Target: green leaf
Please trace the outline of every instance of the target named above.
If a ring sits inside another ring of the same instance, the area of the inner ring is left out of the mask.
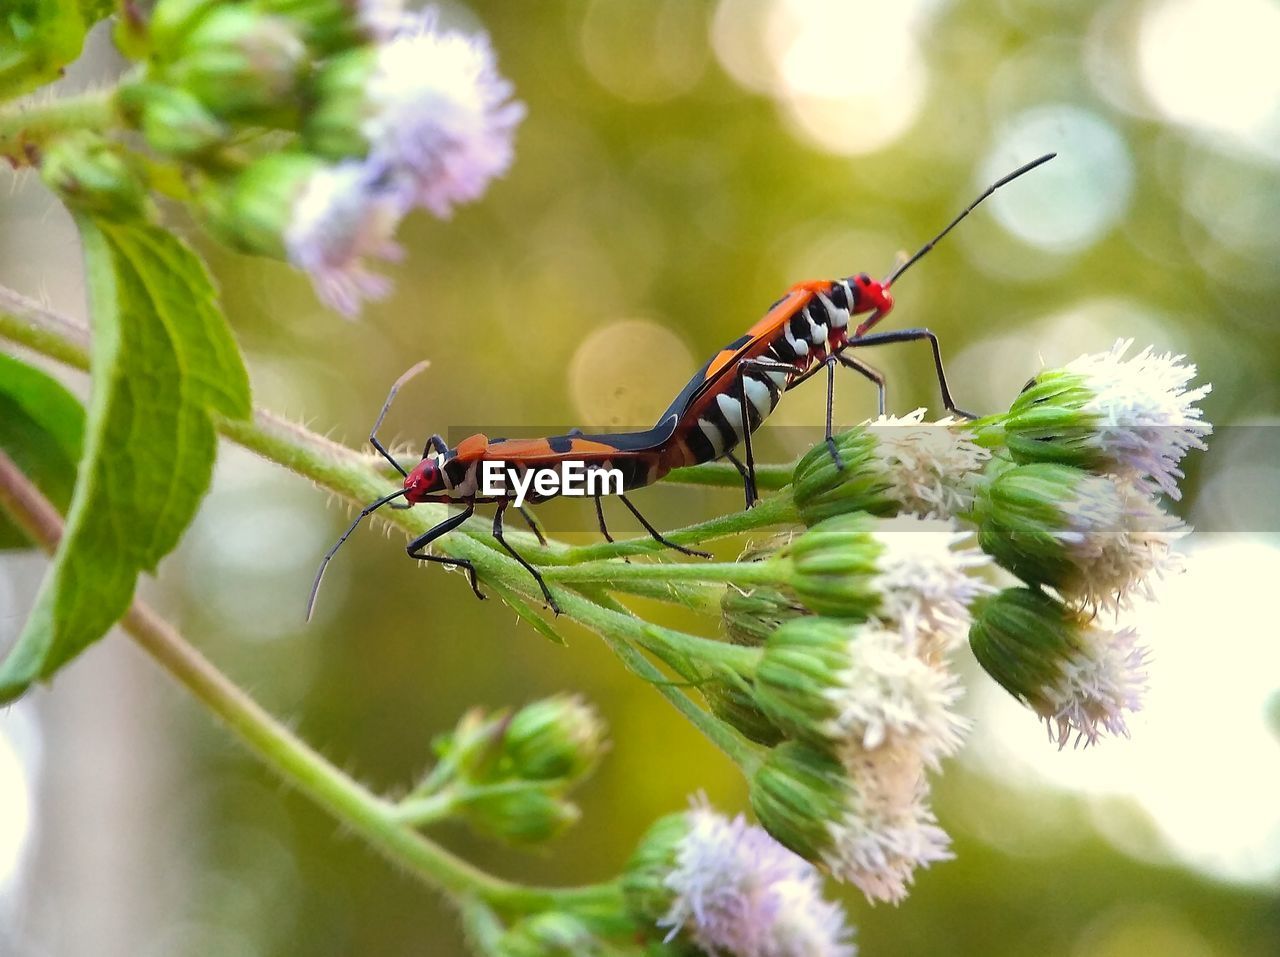
[[[82,7],[92,7],[92,3],[81,4],[67,0],[13,0],[6,2],[0,16],[0,99],[13,97],[56,79],[65,65],[75,60],[80,54],[88,24],[82,13]]]
[[[16,359],[0,353],[0,447],[64,514],[70,501],[83,442],[85,414],[80,402],[52,377]],[[0,550],[30,545],[26,535],[0,514]]]
[[[93,328],[91,367],[93,378],[84,452],[63,539],[23,633],[0,669],[0,702],[14,699],[34,681],[46,678],[105,633],[127,611],[139,572],[151,570],[176,545],[208,487],[217,450],[213,414],[246,418],[251,412],[247,375],[202,261],[177,238],[157,228],[80,220],[85,255]]]

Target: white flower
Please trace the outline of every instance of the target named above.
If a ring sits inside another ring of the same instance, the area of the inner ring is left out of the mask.
[[[404,21],[403,0],[353,0],[356,21],[371,39],[381,42],[391,38]]]
[[[441,217],[450,216],[453,205],[478,199],[492,179],[504,173],[512,162],[514,129],[526,113],[522,104],[511,101],[512,85],[498,73],[487,37],[440,29],[434,8],[405,19],[397,35],[378,49],[376,63],[366,89],[373,108],[361,127],[371,146],[370,155],[405,179],[413,201]]]
[[[926,803],[927,785],[919,756],[908,749],[882,748],[846,762],[855,785],[848,793],[842,818],[827,825],[832,842],[824,854],[824,862],[836,878],[854,884],[872,901],[900,902],[906,896],[917,869],[953,857],[949,838]]]
[[[1080,629],[1077,652],[1061,660],[1059,680],[1042,689],[1034,708],[1046,722],[1050,738],[1063,748],[1074,734],[1077,744],[1095,744],[1103,732],[1128,736],[1124,713],[1140,710],[1147,683],[1148,650],[1138,644],[1136,632],[1132,627],[1113,632],[1094,624]]]
[[[931,664],[917,656],[898,633],[870,623],[851,630],[846,666],[838,675],[838,682],[823,693],[835,711],[820,730],[834,745],[848,767],[852,755],[890,745],[896,749],[911,749],[926,765],[936,768],[942,759],[958,750],[967,722],[952,710],[962,693],[957,677],[948,667]]]
[[[676,863],[665,883],[676,894],[668,913],[658,924],[672,928],[668,940],[684,928],[694,943],[711,954],[729,954],[735,957],[854,957],[842,907],[823,898],[821,879],[815,867],[776,842],[761,828],[748,825],[741,814],[730,821],[700,801],[686,814],[689,830],[677,846]]]
[[[378,173],[366,164],[350,161],[318,169],[308,177],[293,205],[284,236],[286,254],[291,264],[309,274],[319,299],[351,318],[357,314],[363,301],[384,298],[392,287],[387,278],[369,270],[364,261],[367,256],[397,262],[403,250],[391,239],[404,211],[399,195],[378,185]]]
[[[882,416],[870,423],[876,442],[875,454],[891,484],[889,493],[902,505],[904,511],[925,517],[949,518],[967,510],[973,503],[972,482],[991,453],[976,444],[966,430],[958,427],[958,420],[948,417],[929,423],[923,421],[925,411],[922,407],[904,417]]]
[[[1078,572],[1071,584],[1060,588],[1064,596],[1097,608],[1112,610],[1129,606],[1135,592],[1150,598],[1153,579],[1180,568],[1180,560],[1171,545],[1189,531],[1180,519],[1164,512],[1144,485],[1098,477],[1092,477],[1075,485],[1075,496],[1058,504],[1066,526],[1055,533]]]
[[[1209,385],[1187,390],[1197,371],[1195,365],[1183,362],[1185,355],[1156,354],[1149,346],[1127,361],[1123,356],[1132,345],[1133,339],[1118,340],[1109,352],[1082,356],[1065,366],[1064,372],[1080,376],[1093,396],[1081,409],[1093,417],[1100,446],[1113,461],[1114,472],[1124,476],[1151,480],[1174,500],[1180,496],[1176,481],[1184,474],[1176,467],[1189,448],[1205,449],[1203,438],[1212,431],[1211,425],[1201,420],[1202,410],[1194,405],[1211,391]]]
[[[994,591],[993,586],[972,574],[990,565],[990,558],[975,546],[958,547],[972,540],[972,533],[957,531],[949,521],[924,519],[908,515],[902,515],[881,525],[874,534],[885,549],[876,562],[882,570],[875,580],[875,586],[881,595],[881,616],[899,626],[906,641],[924,656],[935,657],[966,641],[969,621],[968,607],[977,596]]]

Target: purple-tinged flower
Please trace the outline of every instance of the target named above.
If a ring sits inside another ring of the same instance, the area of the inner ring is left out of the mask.
[[[657,923],[670,929],[668,940],[683,931],[694,944],[712,954],[726,954],[735,957],[853,957],[855,951],[842,907],[823,898],[821,877],[814,866],[780,845],[761,828],[747,824],[742,814],[728,820],[699,800],[683,817],[685,828],[674,848],[674,859],[664,881],[671,896],[669,910]]]
[[[455,205],[479,199],[492,179],[504,174],[512,161],[514,130],[525,114],[525,106],[512,100],[513,85],[499,74],[487,37],[441,28],[434,8],[405,18],[395,36],[375,48],[353,50],[333,58],[321,71],[316,82],[317,105],[307,120],[306,137],[310,147],[326,157],[367,157],[384,167],[402,185],[411,204],[425,207],[439,217],[448,217]]]
[[[929,518],[951,518],[968,510],[974,500],[973,483],[991,453],[975,443],[971,433],[958,420],[948,417],[932,422],[924,422],[925,409],[921,408],[903,417],[881,416],[867,426],[876,439],[875,456],[890,483],[889,494],[900,503],[903,512]]]
[[[316,169],[304,184],[292,206],[290,218],[283,236],[288,261],[308,274],[321,301],[349,317],[357,316],[364,301],[382,299],[391,291],[390,279],[371,270],[365,262],[369,257],[398,262],[403,250],[392,238],[405,209],[398,193],[380,184],[381,177],[367,165],[351,161]]]

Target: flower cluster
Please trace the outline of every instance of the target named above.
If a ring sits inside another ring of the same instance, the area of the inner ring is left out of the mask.
[[[129,167],[127,146],[94,133],[95,144],[69,143],[45,178],[69,203],[101,215],[130,218],[149,213],[140,201],[149,186],[193,202],[212,232],[239,250],[285,260],[309,276],[321,301],[351,317],[365,301],[385,297],[391,284],[369,264],[400,258],[393,237],[402,218],[418,206],[443,219],[458,205],[476,200],[512,163],[514,132],[525,111],[500,73],[486,36],[448,28],[434,9],[406,14],[397,0],[159,0],[125,48],[146,66],[120,88],[117,98],[122,121],[137,131],[154,155]]]

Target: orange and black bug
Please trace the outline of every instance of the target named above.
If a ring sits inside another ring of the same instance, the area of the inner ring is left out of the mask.
[[[840,464],[833,435],[834,370],[838,363],[876,383],[880,415],[886,410],[886,383],[882,373],[846,352],[855,348],[918,340],[929,340],[944,405],[949,412],[968,418],[977,417],[956,406],[946,379],[937,336],[925,327],[868,334],[893,308],[890,286],[981,203],[1001,187],[1055,157],[1052,152],[1022,166],[993,183],[936,236],[879,282],[864,273],[837,280],[814,280],[797,283],[747,333],[725,346],[693,377],[664,414],[662,422],[676,421],[675,433],[662,454],[669,468],[727,457],[742,473],[748,508],[757,500],[751,434],[773,410],[783,394],[825,368],[827,372],[826,441],[834,459]],[[744,446],[745,464],[734,457],[733,450],[741,440]],[[864,314],[866,318],[850,329],[854,317]]]
[[[412,558],[464,568],[475,596],[484,598],[477,585],[475,569],[468,560],[428,554],[428,545],[463,524],[475,512],[476,504],[497,503],[491,533],[504,549],[534,577],[553,612],[560,611],[541,574],[507,542],[503,534],[505,510],[513,503],[514,493],[486,496],[480,483],[483,463],[497,462],[523,476],[531,470],[553,468],[567,462],[582,462],[587,470],[614,469],[621,474],[624,493],[618,497],[652,537],[663,545],[689,555],[710,558],[710,554],[669,542],[639,511],[624,492],[650,485],[669,471],[661,452],[676,430],[676,419],[666,417],[656,428],[639,432],[589,435],[577,430],[564,435],[534,439],[491,439],[482,434],[469,436],[452,449],[439,434],[429,437],[419,463],[407,473],[376,436],[399,388],[427,365],[423,361],[406,372],[393,385],[369,435],[370,444],[403,475],[403,487],[366,506],[321,561],[308,602],[307,615],[309,620],[326,565],[363,519],[385,505],[401,509],[425,502],[461,503],[464,508],[411,541],[406,550]],[[606,528],[600,496],[594,498],[600,530],[608,541],[613,541]],[[519,506],[524,519],[545,546],[543,535],[529,514]],[[525,500],[536,504],[550,497],[530,491]]]

